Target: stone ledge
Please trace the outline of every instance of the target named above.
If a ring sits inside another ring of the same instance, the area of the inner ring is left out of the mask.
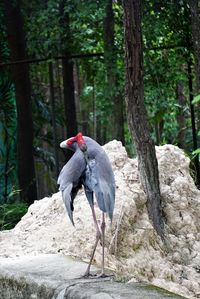
[[[151,286],[145,284],[135,283],[128,284],[116,282],[110,278],[100,279],[96,278],[86,279],[80,278],[83,274],[87,265],[84,263],[62,255],[52,254],[42,254],[35,256],[29,256],[31,255],[11,258],[0,258],[0,298],[4,299],[85,299],[147,299],[172,299],[185,298]],[[93,271],[96,270],[93,266]]]

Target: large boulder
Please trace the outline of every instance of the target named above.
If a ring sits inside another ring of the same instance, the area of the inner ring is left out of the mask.
[[[106,221],[107,225],[106,234],[106,267],[116,272],[120,277],[124,277],[130,281],[145,281],[191,298],[199,298],[200,292],[200,192],[196,187],[190,174],[189,165],[190,161],[178,147],[171,145],[156,147],[160,177],[160,184],[165,222],[165,232],[166,240],[164,244],[157,235],[148,218],[146,207],[146,198],[139,181],[137,159],[130,159],[121,143],[117,141],[113,141],[103,146],[110,159],[115,174],[116,184],[116,200],[113,223],[111,227],[108,217]],[[93,224],[90,207],[82,190],[75,199],[74,221],[76,227],[72,226],[67,216],[60,192],[35,202],[29,208],[27,213],[16,226],[13,230],[0,232],[0,256],[20,256],[25,254],[54,253],[61,253],[73,256],[88,262],[95,239],[95,228]],[[98,245],[94,263],[101,266],[101,245]],[[97,207],[98,220],[101,220],[101,213]]]

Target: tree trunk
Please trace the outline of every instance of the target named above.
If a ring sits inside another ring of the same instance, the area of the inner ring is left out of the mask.
[[[33,125],[32,118],[31,95],[31,87],[28,64],[23,64],[19,65],[13,65],[11,71],[13,80],[15,85],[15,89],[17,112],[17,138],[18,170],[19,187],[21,191],[21,197],[29,204],[33,203],[33,201],[37,199],[37,194],[35,174],[33,150]],[[27,59],[25,38],[23,28],[23,20],[20,8],[20,2],[15,0],[8,1],[4,0],[4,4],[6,16],[8,39],[12,61]]]
[[[49,72],[49,79],[50,95],[51,113],[51,117],[53,136],[53,141],[55,160],[55,168],[56,178],[59,174],[59,165],[58,146],[58,138],[57,133],[56,116],[55,105],[56,105],[55,101],[54,82],[54,75],[52,62],[49,62],[48,66]]]
[[[190,0],[189,2],[191,15],[192,35],[193,46],[194,50],[195,62],[196,82],[196,94],[199,95],[200,93],[200,5],[198,0]],[[197,185],[200,186],[200,168],[199,159],[200,155],[198,154],[195,159],[195,161],[197,177],[196,182],[197,180]],[[197,140],[196,136],[194,137],[194,134],[196,134],[195,129],[194,131],[195,125],[195,116],[194,111],[192,112],[194,109],[193,105],[190,101],[191,114],[191,118],[193,113],[194,121],[194,123],[192,123],[193,131],[193,135],[194,149],[198,147],[197,141],[196,142],[196,146],[195,143],[194,138]],[[200,131],[200,103],[198,103],[197,106],[197,114],[196,112],[197,118],[197,128],[198,134]],[[190,99],[191,97],[193,95],[190,95]]]
[[[155,229],[160,236],[163,237],[163,220],[161,210],[161,199],[159,183],[159,177],[157,161],[155,151],[155,147],[151,138],[150,131],[150,127],[147,118],[144,102],[143,77],[143,57],[142,46],[141,23],[141,4],[139,0],[123,0],[125,36],[125,53],[126,75],[126,101],[128,117],[128,122],[137,153],[138,157],[138,164],[141,182],[147,196],[147,208],[150,220],[151,220]]]
[[[193,144],[193,150],[195,150],[198,148],[197,135],[196,128],[195,117],[194,104],[192,103],[194,98],[193,95],[193,89],[192,70],[192,60],[189,53],[188,54],[187,68],[188,74],[188,78],[189,96],[190,109],[191,119],[192,130]],[[196,171],[196,184],[199,188],[200,186],[200,173],[199,162],[199,158],[197,154],[194,160]]]
[[[62,59],[63,87],[64,85],[64,97],[65,115],[67,135],[67,138],[69,138],[76,135],[77,133],[77,127],[76,108],[74,91],[73,68],[73,61],[69,58],[71,55],[70,51],[71,43],[71,36],[69,22],[69,14],[64,10],[65,6],[66,3],[67,6],[67,1],[63,0],[64,1],[61,0],[60,3],[59,9],[60,17],[60,26],[64,33],[65,30],[65,37],[67,34],[67,39],[65,38],[66,39],[61,38],[61,41],[62,53],[66,58]]]
[[[196,93],[197,95],[200,94],[200,4],[198,0],[189,0],[190,9],[191,15],[192,35],[193,47],[194,51],[195,63],[196,83]],[[197,106],[197,130],[200,131],[200,103],[198,103]]]
[[[199,1],[197,0],[189,0],[191,16],[192,33],[193,49],[194,47],[195,61],[196,79],[196,87],[199,94],[200,92],[200,29],[200,12]]]
[[[76,109],[74,93],[73,69],[73,62],[66,58],[67,59],[62,59],[62,68],[63,76],[64,96],[65,115],[66,125],[66,131],[67,138],[69,138],[76,135],[77,133],[77,128]]]
[[[186,124],[184,111],[184,107],[186,103],[186,99],[184,93],[184,83],[182,80],[178,80],[176,83],[176,97],[178,105],[177,121],[178,125],[178,130],[179,128],[177,139],[178,137],[178,146],[179,146],[184,149],[185,147],[185,136]]]
[[[104,21],[104,55],[106,67],[107,75],[107,87],[108,93],[107,91],[108,100],[112,101],[113,107],[113,117],[114,123],[113,130],[114,128],[113,137],[121,141],[124,145],[124,127],[123,104],[123,98],[120,92],[118,85],[117,66],[115,49],[114,42],[114,15],[112,5],[113,0],[107,0],[106,11],[106,15]]]
[[[75,61],[73,67],[74,67],[73,71],[74,85],[74,92],[75,100],[76,112],[77,122],[78,132],[79,130],[81,131],[80,123],[81,121],[81,111],[80,94],[80,87],[79,70],[79,66],[77,61]]]

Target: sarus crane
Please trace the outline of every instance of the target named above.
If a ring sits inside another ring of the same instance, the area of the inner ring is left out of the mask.
[[[105,230],[105,213],[107,213],[112,223],[112,221],[115,199],[115,182],[114,175],[111,164],[107,155],[101,146],[96,141],[89,137],[81,135],[83,133],[79,133],[74,137],[72,137],[60,143],[60,147],[72,150],[75,153],[62,169],[58,178],[59,190],[61,190],[63,199],[67,212],[72,223],[74,225],[73,215],[74,205],[74,199],[82,185],[84,186],[84,190],[91,209],[94,223],[96,230],[96,240],[94,246],[87,269],[84,275],[86,277],[90,276],[90,269],[99,240],[101,240],[102,250],[102,264],[101,277],[105,276],[104,263]],[[102,212],[102,221],[100,227],[98,224],[94,207],[94,193],[99,208]]]

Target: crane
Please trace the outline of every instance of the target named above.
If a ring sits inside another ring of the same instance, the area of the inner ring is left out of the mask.
[[[100,276],[105,277],[104,260],[105,232],[105,213],[107,213],[112,223],[112,221],[115,199],[115,182],[114,175],[111,164],[107,155],[101,146],[96,141],[89,137],[81,135],[83,133],[79,133],[74,137],[72,137],[60,143],[60,148],[71,149],[74,153],[70,160],[65,164],[60,173],[58,178],[59,190],[61,190],[64,203],[69,217],[74,226],[73,214],[74,206],[74,199],[82,185],[84,186],[84,190],[91,209],[94,223],[96,230],[96,238],[87,269],[84,275],[84,278],[90,276],[90,269],[99,240],[101,240],[102,250],[102,267]],[[94,207],[94,193],[99,208],[102,212],[102,220],[101,225],[99,228]]]

